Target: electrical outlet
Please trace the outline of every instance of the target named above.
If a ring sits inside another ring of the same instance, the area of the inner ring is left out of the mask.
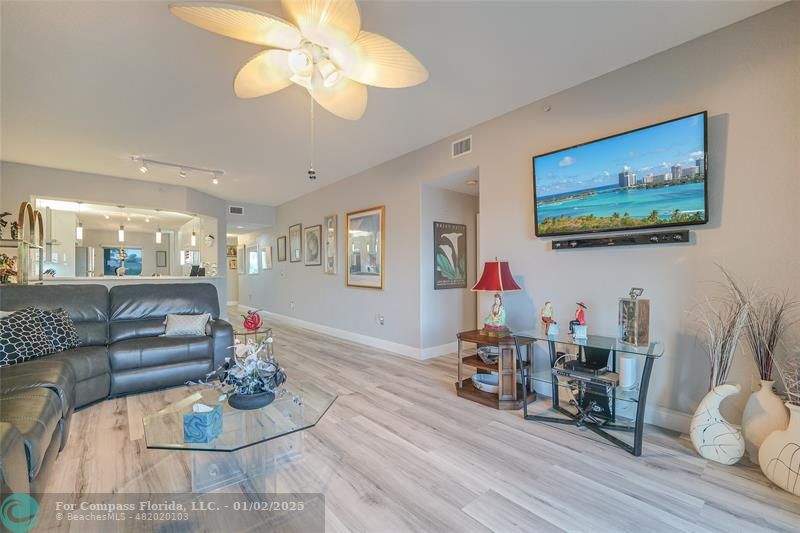
[[[375,318],[377,324],[382,326],[385,325],[385,320],[383,315],[381,314],[377,314],[376,313]]]

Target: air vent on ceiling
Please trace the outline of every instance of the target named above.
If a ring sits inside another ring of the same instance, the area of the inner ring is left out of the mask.
[[[244,213],[244,208],[240,206],[229,206],[229,214],[236,215],[243,215]]]
[[[472,137],[471,135],[453,142],[451,152],[451,157],[454,159],[461,156],[471,153],[472,149]]]

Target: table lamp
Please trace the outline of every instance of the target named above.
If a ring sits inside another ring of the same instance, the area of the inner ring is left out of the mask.
[[[501,292],[522,290],[513,279],[508,262],[496,260],[485,262],[481,277],[471,290],[477,292],[494,292],[494,302],[481,332],[486,335],[500,336],[509,334],[509,330],[506,324],[506,314],[502,303]]]

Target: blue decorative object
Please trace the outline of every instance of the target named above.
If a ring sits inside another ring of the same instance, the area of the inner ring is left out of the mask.
[[[201,404],[194,404],[192,412],[184,414],[183,418],[184,422],[184,442],[189,443],[206,443],[210,442],[222,432],[222,419],[223,409],[222,405],[209,406]]]

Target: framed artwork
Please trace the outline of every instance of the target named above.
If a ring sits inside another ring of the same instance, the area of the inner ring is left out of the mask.
[[[384,231],[385,207],[381,206],[346,214],[347,240],[347,257],[346,286],[382,289],[384,269],[383,265],[385,240]]]
[[[305,244],[304,263],[307,266],[320,266],[322,263],[322,248],[321,235],[322,225],[315,225],[304,229],[304,240]]]
[[[228,269],[231,270],[238,270],[238,261],[236,257],[231,257],[229,258],[228,259]]]
[[[226,245],[226,256],[229,258],[238,256],[237,255],[237,246],[235,245]]]
[[[325,216],[323,225],[324,237],[323,255],[324,259],[324,272],[327,274],[337,274],[338,268],[337,229],[337,215]]]
[[[466,288],[467,284],[467,226],[462,224],[455,224],[443,222],[433,222],[434,289]]]
[[[261,264],[262,270],[268,270],[273,268],[272,247],[273,246],[269,245],[264,247],[261,251]]]
[[[163,250],[158,250],[155,252],[156,266],[158,268],[167,268],[167,251]]]
[[[124,274],[129,276],[142,274],[142,248],[114,247],[103,247],[103,276],[116,276],[118,268],[124,268]]]
[[[282,236],[277,238],[277,259],[279,262],[283,262],[287,260],[287,240],[286,236]]]
[[[302,224],[297,224],[289,227],[289,262],[300,262],[302,258]]]
[[[259,255],[257,246],[253,245],[246,248],[247,256],[247,274],[258,274],[259,270]]]
[[[237,248],[237,267],[238,265],[237,271],[239,274],[243,274],[246,272],[245,269],[247,254],[246,256],[246,248],[243,244]]]

